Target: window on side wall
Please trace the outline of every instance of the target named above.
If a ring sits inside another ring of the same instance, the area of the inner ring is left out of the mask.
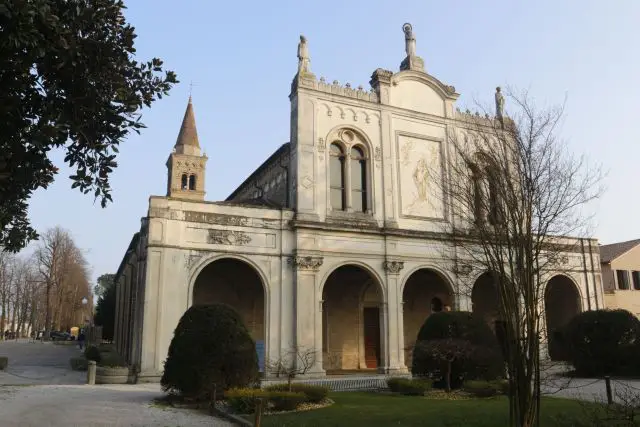
[[[630,290],[628,273],[626,270],[616,270],[616,276],[619,290]]]
[[[640,271],[633,271],[632,274],[633,289],[636,290],[640,290]]]

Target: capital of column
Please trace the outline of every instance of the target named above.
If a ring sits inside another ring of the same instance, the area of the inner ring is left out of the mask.
[[[294,270],[318,271],[320,267],[323,263],[323,257],[305,256],[293,256],[288,258],[288,263],[292,266]]]
[[[390,274],[399,274],[400,272],[404,267],[404,262],[402,261],[392,261],[388,260],[383,262],[383,267],[385,271]]]

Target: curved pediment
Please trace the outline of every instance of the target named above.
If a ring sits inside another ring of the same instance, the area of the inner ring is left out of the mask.
[[[455,92],[455,88],[444,84],[434,77],[420,71],[406,70],[394,74],[391,79],[391,83],[390,104],[397,107],[440,116],[445,116],[445,101],[455,101],[459,95]]]

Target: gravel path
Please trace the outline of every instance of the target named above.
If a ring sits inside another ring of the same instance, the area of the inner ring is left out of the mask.
[[[233,426],[228,422],[196,411],[161,407],[153,404],[153,399],[162,395],[158,384],[146,384],[142,385],[103,385],[95,386],[81,385],[0,386],[0,424],[4,427],[19,427],[124,426],[164,427]]]

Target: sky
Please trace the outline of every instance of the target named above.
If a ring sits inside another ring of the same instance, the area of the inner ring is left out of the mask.
[[[142,121],[148,126],[140,135],[133,134],[121,145],[117,169],[111,178],[114,202],[104,209],[92,197],[71,189],[70,170],[63,166],[60,152],[52,157],[61,170],[53,185],[36,193],[30,203],[30,219],[39,232],[58,225],[69,230],[89,261],[94,279],[104,273],[115,273],[130,241],[147,212],[149,195],[166,195],[166,161],[176,140],[192,84],[193,101],[200,144],[208,156],[206,179],[206,200],[224,200],[252,171],[289,138],[290,83],[297,70],[297,44],[301,33],[307,37],[313,72],[319,77],[368,88],[371,74],[377,67],[397,71],[405,54],[402,24],[411,22],[417,41],[417,54],[424,59],[426,71],[461,93],[458,104],[463,110],[476,101],[492,103],[496,85],[528,90],[539,106],[566,103],[561,135],[576,154],[583,154],[606,170],[606,192],[595,206],[594,234],[603,244],[640,238],[640,130],[639,122],[640,77],[640,1],[620,0],[613,2],[539,0],[535,2],[503,1],[413,1],[343,0],[303,1],[127,0],[126,18],[136,29],[137,60],[161,57],[167,69],[175,71],[180,82],[169,95],[143,111]],[[31,244],[24,253],[34,250]]]

